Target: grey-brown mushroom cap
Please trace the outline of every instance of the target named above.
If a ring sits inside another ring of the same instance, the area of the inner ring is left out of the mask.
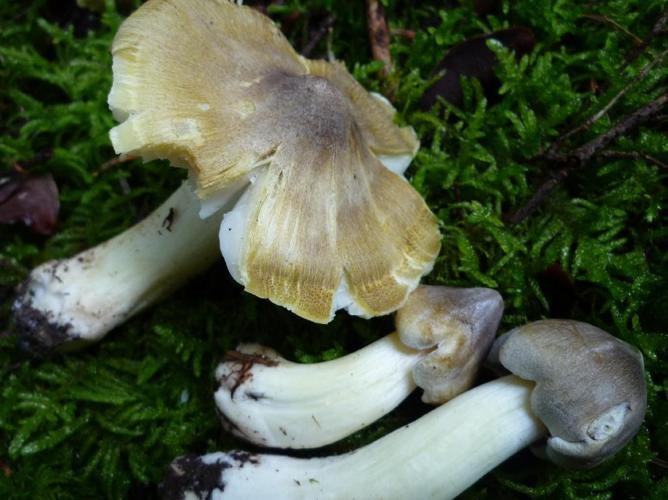
[[[637,349],[591,324],[569,320],[544,320],[528,324],[510,331],[498,338],[490,353],[489,360],[500,364],[520,378],[536,382],[531,398],[532,410],[544,423],[551,435],[545,445],[544,454],[552,461],[560,465],[582,468],[593,467],[614,455],[636,434],[643,420],[647,403],[643,358]]]
[[[494,290],[485,288],[461,288],[421,285],[409,297],[408,301],[395,315],[395,324],[401,341],[409,347],[420,350],[434,349],[413,368],[413,377],[416,384],[424,390],[423,402],[437,404],[444,403],[471,387],[479,368],[493,342],[503,310],[502,296]]]

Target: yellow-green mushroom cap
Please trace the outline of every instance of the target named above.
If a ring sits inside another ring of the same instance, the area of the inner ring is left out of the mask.
[[[436,220],[420,196],[405,180],[381,163],[401,163],[415,154],[419,145],[412,128],[395,126],[392,107],[364,90],[340,63],[308,60],[298,55],[270,19],[251,9],[223,0],[149,0],[122,24],[112,46],[114,80],[108,103],[119,123],[109,134],[118,154],[138,155],[145,159],[164,158],[191,171],[202,205],[246,188],[236,208],[226,215],[221,228],[222,250],[233,276],[250,292],[275,302],[312,321],[327,323],[339,307],[366,318],[389,313],[401,306],[424,274],[430,271],[441,246]]]

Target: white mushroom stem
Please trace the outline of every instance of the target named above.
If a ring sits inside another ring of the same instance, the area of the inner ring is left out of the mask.
[[[235,358],[230,358],[219,365],[216,375],[221,385],[215,396],[216,403],[229,430],[238,436],[262,446],[286,448],[309,448],[322,446],[339,440],[370,424],[389,412],[408,396],[416,387],[411,373],[413,368],[429,351],[412,349],[404,346],[395,332],[358,351],[335,360],[313,364],[301,364],[287,361],[272,350],[255,345],[241,345]]]
[[[163,485],[163,498],[264,499],[405,499],[452,498],[461,493],[489,471],[522,449],[546,435],[546,430],[530,410],[530,395],[533,385],[514,376],[507,376],[466,392],[410,424],[401,428],[369,445],[347,454],[323,458],[301,459],[272,455],[256,455],[239,452],[209,454],[196,459],[184,457],[175,461]]]
[[[92,342],[100,339],[116,326],[169,293],[214,262],[219,256],[218,230],[223,214],[218,214],[203,220],[198,215],[200,204],[188,184],[184,183],[161,206],[142,221],[114,238],[71,258],[46,262],[32,271],[14,303],[14,319],[22,332],[27,348],[43,351],[76,341]]]
[[[231,432],[257,445],[284,448],[312,448],[330,444],[363,428],[392,410],[418,386],[424,389],[423,401],[433,403],[443,403],[472,386],[479,365],[491,345],[503,308],[503,302],[497,291],[481,288],[458,288],[425,286],[416,289],[396,315],[397,333],[388,336],[354,353],[333,361],[306,365],[289,362],[272,350],[256,345],[243,345],[240,352],[232,353],[217,368],[217,377],[221,385],[216,394],[216,402],[224,423]]]

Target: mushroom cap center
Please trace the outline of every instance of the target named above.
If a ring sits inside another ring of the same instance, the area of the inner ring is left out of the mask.
[[[325,78],[312,75],[293,75],[275,71],[263,78],[251,91],[258,112],[255,116],[262,117],[262,121],[252,125],[262,128],[264,137],[273,137],[272,142],[288,146],[306,141],[316,150],[328,150],[345,145],[349,138],[349,130],[353,123],[353,117],[348,98],[334,85]]]

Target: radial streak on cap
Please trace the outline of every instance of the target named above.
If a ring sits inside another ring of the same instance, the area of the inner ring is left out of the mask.
[[[110,132],[115,151],[149,158],[167,158],[173,165],[190,167],[203,203],[246,179],[257,181],[233,218],[243,222],[241,231],[232,232],[242,243],[223,246],[224,257],[235,276],[250,292],[269,299],[312,321],[328,322],[338,307],[345,307],[352,313],[367,317],[389,313],[398,308],[432,266],[441,246],[436,220],[418,194],[401,177],[384,168],[378,159],[401,166],[416,153],[419,144],[412,129],[394,126],[392,106],[366,92],[339,63],[306,60],[297,54],[270,20],[252,9],[221,0],[150,0],[123,24],[113,43],[114,81],[108,102],[121,124]],[[234,255],[225,254],[225,248],[235,248]]]

